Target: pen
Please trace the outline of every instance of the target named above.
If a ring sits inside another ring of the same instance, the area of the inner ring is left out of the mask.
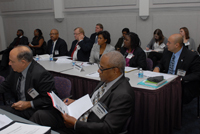
[[[68,101],[68,98],[72,98],[73,95],[71,95],[63,99],[64,101],[66,99],[65,103],[69,102]]]

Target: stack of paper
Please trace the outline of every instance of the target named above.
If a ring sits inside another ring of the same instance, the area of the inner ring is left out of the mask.
[[[6,116],[4,115],[0,115],[0,134],[50,134],[50,132],[51,128],[49,127],[41,126],[37,125],[27,124],[16,122],[15,122]]]

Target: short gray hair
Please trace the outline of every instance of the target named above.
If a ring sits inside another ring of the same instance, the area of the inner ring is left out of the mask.
[[[18,53],[17,58],[20,62],[20,60],[26,60],[24,61],[31,62],[33,59],[33,55],[32,51],[28,46],[24,45],[19,45],[15,48],[18,49]]]
[[[121,53],[117,51],[113,51],[109,52],[105,54],[104,55],[108,57],[109,57],[109,65],[111,65],[111,66],[119,68],[120,72],[123,73],[124,73],[125,66],[126,64],[125,59]]]

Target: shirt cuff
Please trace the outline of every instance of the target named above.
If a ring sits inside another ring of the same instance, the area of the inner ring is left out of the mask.
[[[30,101],[31,105],[32,108],[35,109],[34,106],[33,101]]]

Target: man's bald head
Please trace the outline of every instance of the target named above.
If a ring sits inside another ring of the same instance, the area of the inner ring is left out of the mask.
[[[11,50],[10,54],[14,53],[18,55],[16,55],[17,57],[17,58],[19,61],[23,59],[24,60],[28,62],[31,62],[33,60],[33,56],[32,51],[28,46],[20,45],[18,45],[18,46]]]
[[[183,45],[183,39],[181,35],[182,34],[175,34],[171,35],[168,39],[168,43],[167,44],[169,52],[170,51],[174,53],[178,52],[182,47]]]

